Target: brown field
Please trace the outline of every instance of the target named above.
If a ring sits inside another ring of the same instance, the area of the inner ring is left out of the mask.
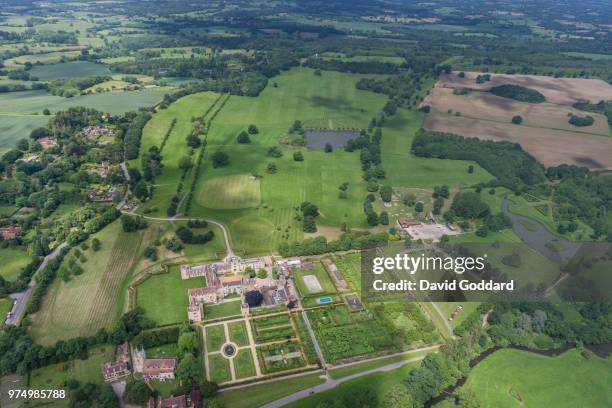
[[[560,129],[580,133],[587,133],[605,136],[610,136],[610,129],[606,117],[600,114],[588,113],[596,120],[592,126],[584,127],[577,127],[570,124],[568,120],[568,113],[583,115],[586,113],[565,105],[557,105],[549,103],[531,104],[496,96],[488,92],[472,91],[464,95],[455,95],[452,88],[435,87],[423,103],[431,106],[433,112],[448,114],[449,109],[455,112],[460,112],[463,117],[487,120],[505,123],[511,123],[511,118],[516,115],[520,115],[523,119],[522,125],[516,125],[516,131],[521,133],[524,129],[519,126],[528,126],[543,128]]]
[[[459,78],[458,73],[454,73],[441,75],[439,85],[450,87],[479,89],[482,90],[487,90],[494,86],[505,84],[514,84],[523,86],[534,89],[542,93],[546,98],[548,102],[557,104],[570,105],[580,100],[587,100],[593,103],[596,103],[602,100],[612,100],[612,85],[597,79],[557,78],[545,76],[525,75],[491,74],[491,81],[480,84],[476,84],[475,79],[477,75],[482,74],[477,72],[465,72],[465,78]]]
[[[514,125],[510,123],[500,123],[463,117],[457,117],[446,114],[430,113],[425,120],[423,127],[427,130],[431,130],[459,134],[487,140],[502,141],[508,141],[518,143],[541,163],[548,167],[563,164],[573,164],[593,169],[607,169],[612,168],[612,138],[544,128],[538,128]]]

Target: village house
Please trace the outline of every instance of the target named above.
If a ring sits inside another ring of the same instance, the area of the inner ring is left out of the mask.
[[[162,381],[175,378],[174,374],[176,366],[176,359],[172,358],[155,358],[151,359],[145,359],[143,366],[143,377],[146,379],[154,379]]]
[[[201,398],[201,394],[199,388],[194,388],[190,394],[186,395],[166,397],[167,398],[161,397],[157,398],[151,397],[147,405],[147,408],[202,408]]]
[[[93,188],[87,191],[87,195],[88,199],[93,202],[109,202],[114,200],[119,194],[116,187],[112,186],[101,188]]]
[[[130,374],[131,372],[129,344],[126,342],[116,347],[115,352],[114,361],[103,364],[102,371],[105,382],[113,382]]]
[[[15,239],[23,234],[23,228],[19,226],[8,226],[4,227],[0,227],[0,236],[5,240]]]
[[[46,150],[50,149],[56,146],[57,146],[57,142],[54,140],[47,137],[44,137],[37,140],[40,145]]]
[[[113,362],[108,362],[103,364],[102,369],[103,376],[105,382],[110,383],[118,380],[129,375],[130,375],[130,371],[129,364],[124,361],[115,361]]]

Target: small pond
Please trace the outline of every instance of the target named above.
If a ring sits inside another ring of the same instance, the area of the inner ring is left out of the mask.
[[[339,148],[344,147],[349,140],[357,138],[360,134],[360,131],[356,130],[306,130],[304,134],[305,136],[307,146],[312,149],[323,150],[328,143],[334,148]]]

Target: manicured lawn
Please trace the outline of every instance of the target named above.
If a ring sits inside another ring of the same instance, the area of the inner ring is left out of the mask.
[[[209,224],[207,228],[203,228],[193,229],[194,234],[203,234],[210,230],[212,230],[214,234],[214,239],[204,244],[184,244],[183,252],[188,259],[190,263],[194,263],[210,261],[222,259],[226,253],[226,249],[223,232],[218,226]]]
[[[176,391],[178,386],[178,380],[165,380],[167,381],[151,380],[151,384],[153,387],[161,396],[168,397],[172,395],[176,395]]]
[[[244,321],[236,322],[228,324],[230,336],[231,341],[239,346],[245,346],[249,344],[247,335],[246,328]]]
[[[101,241],[101,249],[97,251],[79,249],[86,258],[87,262],[77,261],[84,271],[81,275],[69,275],[69,280],[65,281],[61,277],[68,269],[68,262],[74,258],[75,248],[66,256],[58,273],[58,277],[48,289],[39,312],[30,316],[32,321],[30,331],[37,343],[47,345],[61,339],[93,335],[101,328],[111,329],[121,313],[121,299],[125,294],[121,289],[124,282],[129,276],[130,269],[141,253],[142,232],[128,233],[123,232],[119,220],[93,235]]]
[[[224,324],[222,324],[206,327],[206,334],[207,350],[210,352],[219,351],[223,345],[227,342],[225,335],[224,328]]]
[[[147,317],[148,317],[160,325],[181,322],[187,320],[188,295],[188,289],[206,286],[203,278],[195,278],[182,280],[178,266],[169,267],[169,272],[165,274],[154,275],[145,281],[137,287],[137,305],[144,309]]]
[[[17,248],[12,248],[0,248],[0,258],[2,261],[2,268],[0,268],[0,275],[7,281],[15,281],[18,277],[25,266],[29,264],[31,260],[26,251],[21,249],[21,247]]]
[[[237,378],[244,378],[254,376],[256,375],[252,354],[249,348],[240,350],[236,356],[233,361],[234,363],[236,375]]]
[[[233,316],[241,314],[241,301],[227,301],[220,304],[212,306],[210,305],[205,305],[204,310],[204,320],[210,320],[225,317]]]
[[[173,358],[177,356],[177,346],[175,343],[167,344],[151,348],[145,350],[147,358]]]
[[[225,392],[221,392],[217,398],[225,407],[240,408],[249,408],[257,406],[261,406],[295,392],[318,385],[325,381],[318,377],[321,374],[312,374],[284,380],[278,379],[273,382]],[[245,394],[249,396],[245,399]]]
[[[210,373],[212,381],[219,383],[231,380],[231,375],[229,365],[229,360],[220,354],[217,354],[208,356],[210,368]]]
[[[571,350],[556,357],[539,356],[532,353],[515,350],[506,349],[495,352],[472,370],[464,387],[474,392],[479,399],[481,407],[494,407],[498,408],[524,406],[543,407],[600,407],[612,405],[612,358],[603,359],[596,357],[585,359],[578,350]],[[562,379],[569,379],[560,386],[558,382]]]

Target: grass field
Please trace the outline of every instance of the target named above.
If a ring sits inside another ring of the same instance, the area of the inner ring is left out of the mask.
[[[448,322],[453,328],[458,326],[481,304],[478,302],[436,302],[439,308],[447,320],[458,305],[462,305],[463,307],[453,320]]]
[[[249,344],[247,335],[246,328],[244,321],[237,322],[231,323],[228,326],[231,341],[239,346],[245,346]]]
[[[250,348],[239,350],[238,354],[234,358],[233,362],[235,367],[236,376],[238,379],[243,378],[255,376],[256,374],[253,358]]]
[[[218,325],[210,326],[206,327],[206,334],[207,350],[210,352],[219,351],[223,345],[227,342],[225,335],[223,323]]]
[[[356,364],[349,366],[329,370],[329,375],[334,379],[338,379],[349,376],[354,374],[373,369],[398,362],[408,360],[417,357],[426,355],[433,351],[421,351],[408,354],[404,354],[375,360]]]
[[[219,383],[231,380],[231,375],[230,371],[229,362],[222,354],[218,354],[208,356],[209,361],[210,369],[211,380]]]
[[[280,136],[286,132],[294,120],[300,119],[305,126],[334,128],[343,127],[364,127],[386,102],[383,96],[355,89],[355,82],[364,76],[326,72],[315,81],[313,71],[309,69],[293,69],[275,78],[278,87],[269,86],[256,98],[232,96],[215,120],[210,131],[201,182],[196,189],[193,215],[206,216],[224,221],[228,224],[236,247],[239,251],[260,252],[276,248],[281,241],[302,238],[301,225],[293,220],[294,212],[293,208],[305,200],[315,202],[321,210],[320,224],[338,226],[345,221],[351,225],[364,226],[364,217],[355,210],[365,196],[365,183],[361,178],[358,154],[337,150],[330,154],[301,148],[305,158],[303,162],[293,162],[292,153],[296,148],[282,147],[285,154],[280,159],[266,156],[267,148],[277,144]],[[261,204],[255,208],[241,209],[218,209],[218,204],[202,201],[203,196],[225,196],[221,189],[211,190],[211,181],[221,177],[244,175],[255,173],[260,174]],[[236,135],[250,124],[256,124],[260,133],[251,137],[252,143],[243,146],[236,142]],[[230,157],[229,167],[213,169],[209,157],[217,150],[224,150]],[[349,181],[348,200],[338,200],[337,186]],[[275,174],[267,174],[266,169],[268,162],[275,162],[279,171]]]
[[[102,242],[102,248],[97,252],[91,250],[81,251],[87,258],[86,264],[79,261],[85,272],[77,276],[73,276],[66,282],[59,278],[50,286],[41,306],[40,311],[31,316],[32,324],[30,328],[31,333],[38,343],[46,345],[61,339],[92,335],[101,328],[111,328],[121,313],[120,299],[124,294],[121,290],[133,264],[141,252],[142,232],[124,233],[121,229],[120,223],[116,221],[105,228],[94,236]],[[61,268],[67,268],[67,261],[75,254],[73,249],[66,257]]]
[[[26,251],[16,248],[12,248],[0,248],[0,258],[2,261],[2,266],[0,269],[0,275],[7,281],[13,281],[17,279],[23,268],[31,262],[31,260]]]
[[[384,397],[394,385],[399,384],[406,378],[412,369],[421,363],[409,363],[399,368],[384,372],[369,374],[359,378],[345,382],[332,389],[297,401],[286,406],[292,408],[301,408],[314,407],[324,401],[342,400],[346,396],[352,393],[366,389],[370,389],[376,393],[379,402],[382,402]]]
[[[181,279],[179,268],[175,266],[169,268],[169,273],[154,275],[145,281],[137,287],[137,305],[143,308],[147,316],[159,325],[181,322],[187,320],[188,294],[188,288],[204,287],[205,283],[203,278],[196,278],[184,280]]]
[[[37,116],[31,115],[23,115],[17,114],[13,115],[0,113],[0,149],[5,148],[13,148],[18,140],[28,137],[33,129],[44,126],[48,123],[49,117],[41,115]],[[0,104],[2,104],[2,96],[0,93]],[[8,104],[4,104],[4,108],[7,108]]]
[[[480,406],[500,408],[525,406],[530,407],[599,407],[612,405],[612,388],[608,385],[612,384],[612,358],[603,359],[596,357],[585,359],[578,350],[571,350],[556,357],[548,357],[516,350],[505,349],[496,352],[479,364],[472,370],[464,387],[475,392],[480,402]],[[563,386],[559,386],[559,381],[563,377],[572,381],[564,381]]]
[[[162,153],[163,170],[161,175],[157,176],[155,180],[155,192],[153,198],[143,207],[151,209],[155,209],[154,213],[166,217],[166,210],[172,198],[176,193],[177,185],[181,172],[178,166],[180,158],[189,154],[190,149],[185,140],[192,128],[191,118],[203,115],[218,97],[217,93],[207,92],[187,96],[178,100],[169,107],[156,113],[144,128],[141,145],[141,154],[146,151],[152,146],[160,147],[173,119],[177,120],[176,124],[168,138]],[[140,158],[131,162],[132,166],[140,168]],[[191,173],[185,183],[184,193],[190,182]]]
[[[92,383],[100,385],[104,384],[101,368],[102,364],[111,360],[113,355],[113,346],[109,345],[98,346],[91,350],[87,359],[83,360],[72,360],[67,362],[50,365],[42,368],[35,369],[30,373],[29,382],[29,389],[67,389],[67,382],[71,379],[77,379],[81,384],[88,383]],[[60,408],[69,407],[69,399],[62,400],[54,400],[51,406]]]
[[[110,75],[110,71],[106,65],[84,61],[77,61],[73,62],[38,66],[35,66],[31,69],[30,74],[42,81],[50,80],[94,76],[99,76]]]
[[[295,392],[318,385],[325,381],[318,377],[321,374],[310,374],[291,379],[278,379],[271,383],[251,386],[246,388],[222,392],[217,397],[222,404],[227,407],[238,408],[250,408],[256,406],[261,406]],[[248,393],[248,398],[245,398],[245,393]]]
[[[214,209],[236,209],[256,207],[261,202],[260,183],[259,179],[253,180],[249,174],[237,174],[205,180],[197,200],[202,206]]]

